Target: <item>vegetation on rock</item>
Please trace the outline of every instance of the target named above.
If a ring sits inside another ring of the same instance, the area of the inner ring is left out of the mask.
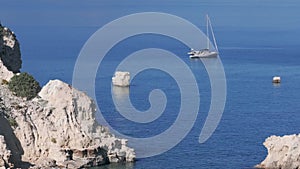
[[[8,85],[8,81],[4,79],[2,79],[1,85]]]
[[[56,145],[57,142],[55,138],[51,138],[51,142],[55,143]]]
[[[7,119],[10,125],[15,128],[18,127],[18,123],[17,122],[14,118],[10,117]]]
[[[38,82],[29,74],[25,72],[25,73],[16,74],[14,77],[12,77],[8,84],[9,88],[16,96],[26,98],[29,100],[30,100],[37,96],[38,93],[40,92],[41,88]]]

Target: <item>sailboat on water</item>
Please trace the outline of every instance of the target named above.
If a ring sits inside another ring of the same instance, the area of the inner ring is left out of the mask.
[[[189,52],[188,53],[191,59],[192,58],[204,58],[213,57],[217,57],[219,53],[218,50],[215,38],[212,27],[210,19],[208,15],[206,15],[206,21],[207,19],[206,28],[207,44],[207,48],[199,50],[190,49],[192,50]],[[209,32],[209,28],[210,30],[212,35],[215,48],[215,49],[213,52],[210,48]]]

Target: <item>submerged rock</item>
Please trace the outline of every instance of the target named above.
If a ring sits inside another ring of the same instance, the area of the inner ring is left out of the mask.
[[[300,135],[287,135],[282,137],[278,136],[271,136],[266,139],[264,143],[264,145],[268,150],[268,154],[264,161],[263,161],[259,164],[255,166],[256,168],[275,169],[295,169],[300,168]]]

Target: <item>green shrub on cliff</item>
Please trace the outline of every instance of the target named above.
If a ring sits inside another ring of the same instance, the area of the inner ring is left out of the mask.
[[[15,128],[18,127],[18,124],[15,119],[14,119],[10,117],[8,119],[9,124],[13,127]]]
[[[21,97],[27,98],[29,100],[37,96],[37,95],[41,89],[41,88],[38,82],[29,74],[25,72],[26,73],[21,73],[18,75],[14,75],[16,76],[12,77],[8,84],[10,90],[15,93],[16,96]]]

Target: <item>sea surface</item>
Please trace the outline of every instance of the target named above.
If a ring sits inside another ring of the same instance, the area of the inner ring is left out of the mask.
[[[65,8],[59,7],[55,13],[55,5],[50,1],[45,5],[30,0],[28,5],[33,9],[31,13],[26,13],[24,17],[28,17],[28,23],[21,19],[13,16],[22,16],[17,11],[27,11],[20,7],[7,6],[17,13],[10,17],[0,12],[6,19],[2,19],[2,24],[11,28],[16,34],[20,42],[23,61],[22,71],[30,72],[43,86],[51,79],[60,79],[71,84],[74,65],[81,49],[90,36],[105,24],[121,16],[135,12],[154,11],[167,12],[185,18],[204,30],[204,16],[209,10],[217,41],[221,60],[225,70],[227,86],[227,95],[225,109],[221,120],[215,132],[205,143],[199,144],[198,139],[210,106],[211,92],[208,74],[201,60],[190,60],[187,54],[190,48],[178,40],[159,35],[148,34],[131,37],[117,44],[107,55],[97,73],[95,85],[95,91],[98,105],[103,115],[112,127],[125,135],[142,138],[157,135],[170,127],[178,115],[180,107],[180,91],[174,79],[166,73],[155,69],[146,70],[140,73],[133,79],[129,89],[114,89],[111,85],[111,78],[118,64],[128,55],[135,51],[147,48],[160,48],[170,51],[180,58],[189,68],[193,73],[199,85],[200,97],[200,106],[197,118],[193,127],[184,139],[172,149],[164,153],[153,157],[137,159],[136,163],[107,165],[97,168],[113,169],[200,168],[252,168],[266,157],[267,151],[263,145],[264,140],[271,135],[282,135],[299,133],[300,123],[300,54],[299,50],[300,42],[300,33],[299,18],[296,11],[300,8],[300,3],[293,1],[287,1],[283,4],[279,1],[224,1],[213,2],[207,1],[200,3],[190,0],[186,1],[164,1],[161,6],[151,1],[144,6],[138,2],[130,2],[117,5],[117,1],[105,1],[102,5],[93,0],[93,5],[84,4],[85,10],[80,8],[81,4],[77,1],[68,8],[68,2],[62,2]],[[150,106],[148,99],[149,93],[154,89],[161,89],[165,94],[168,101],[165,110],[160,118],[148,124],[134,123],[121,116],[112,100],[115,93],[122,101],[122,96],[129,95],[133,106],[140,111],[146,111]],[[283,81],[279,84],[272,84],[272,76],[280,76]],[[80,17],[77,23],[75,17]]]

